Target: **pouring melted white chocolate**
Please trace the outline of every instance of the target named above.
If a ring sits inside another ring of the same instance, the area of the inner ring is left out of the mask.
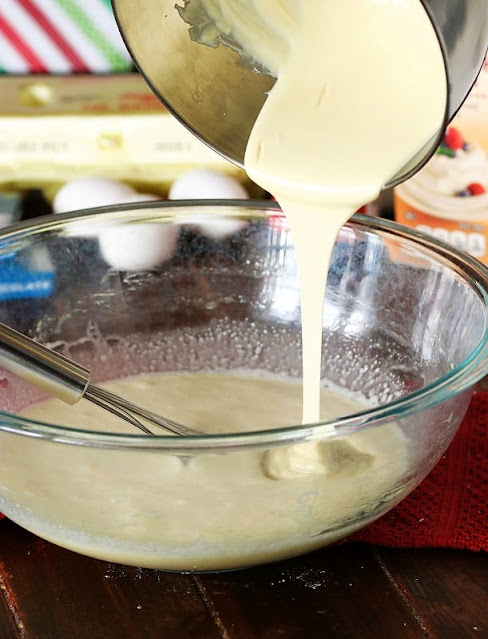
[[[446,104],[446,81],[442,54],[430,20],[419,0],[274,1],[270,3],[294,15],[293,27],[287,34],[287,52],[278,63],[277,80],[253,128],[246,151],[245,168],[250,177],[277,198],[291,226],[297,256],[301,295],[303,354],[303,423],[319,421],[319,412],[323,299],[330,256],[337,233],[350,216],[362,205],[376,198],[385,183],[411,159],[441,128]],[[252,56],[254,49],[252,30],[246,34],[251,39],[241,43]],[[252,3],[259,19],[262,5],[270,5],[262,0]]]
[[[300,281],[303,354],[303,423],[319,422],[322,337],[322,314],[329,261],[338,231],[359,207],[376,198],[382,188],[442,128],[447,92],[444,62],[435,32],[424,8],[419,0],[216,0],[192,0],[179,12],[208,17],[206,24],[215,24],[220,32],[239,43],[250,58],[268,68],[278,78],[252,130],[245,156],[245,168],[251,178],[277,198],[289,222],[294,240]],[[278,450],[269,472],[279,478],[303,472],[321,472],[322,458],[316,444]]]
[[[189,0],[177,8],[183,19],[193,26],[193,37],[213,46],[234,41],[249,59],[265,68],[277,79],[253,127],[245,154],[245,168],[251,178],[277,198],[291,226],[297,256],[301,295],[303,346],[303,423],[313,423],[319,419],[320,404],[319,400],[323,302],[330,256],[338,231],[358,208],[377,197],[383,186],[441,130],[446,105],[447,91],[445,66],[437,37],[421,0]]]

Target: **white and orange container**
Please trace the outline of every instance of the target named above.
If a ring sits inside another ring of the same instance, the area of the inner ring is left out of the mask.
[[[488,265],[488,58],[470,95],[446,133],[443,142],[431,160],[413,177],[394,189],[394,208],[395,220],[402,224],[433,235],[452,244],[458,248],[466,251]]]

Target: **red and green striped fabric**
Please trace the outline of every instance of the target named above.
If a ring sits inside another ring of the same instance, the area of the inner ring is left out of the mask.
[[[20,74],[47,73],[57,74],[122,72],[132,69],[132,62],[117,28],[109,0],[0,0],[0,73]]]

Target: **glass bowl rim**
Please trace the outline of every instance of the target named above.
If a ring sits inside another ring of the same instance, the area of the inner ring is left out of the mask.
[[[439,239],[389,220],[371,217],[363,214],[354,214],[345,226],[351,225],[411,243],[428,251],[439,261],[444,261],[466,281],[477,294],[485,308],[485,326],[481,340],[465,360],[444,375],[422,388],[384,405],[367,409],[345,417],[309,424],[293,425],[271,430],[195,436],[119,434],[79,429],[37,421],[0,411],[0,431],[66,444],[122,450],[164,451],[184,455],[206,452],[259,448],[296,444],[314,440],[340,437],[359,430],[402,419],[413,413],[420,412],[449,399],[469,389],[488,372],[488,268],[476,259]],[[161,219],[171,211],[181,213],[181,209],[191,209],[187,220],[194,220],[195,214],[204,212],[215,218],[224,215],[233,217],[266,218],[266,214],[282,214],[278,203],[267,200],[206,200],[205,199],[137,202],[99,207],[46,216],[14,224],[0,231],[0,241],[15,236],[21,239],[26,236],[57,230],[74,221],[84,222],[87,218],[100,215],[156,210],[160,211],[157,217]]]

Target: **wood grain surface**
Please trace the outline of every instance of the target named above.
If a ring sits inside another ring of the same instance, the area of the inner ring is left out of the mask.
[[[449,639],[488,638],[488,555],[446,550],[394,550],[351,544],[326,549],[288,561],[240,571],[212,574],[190,575],[128,567],[91,559],[57,547],[5,520],[0,523],[0,639],[307,639],[320,638],[363,639],[430,638]]]

